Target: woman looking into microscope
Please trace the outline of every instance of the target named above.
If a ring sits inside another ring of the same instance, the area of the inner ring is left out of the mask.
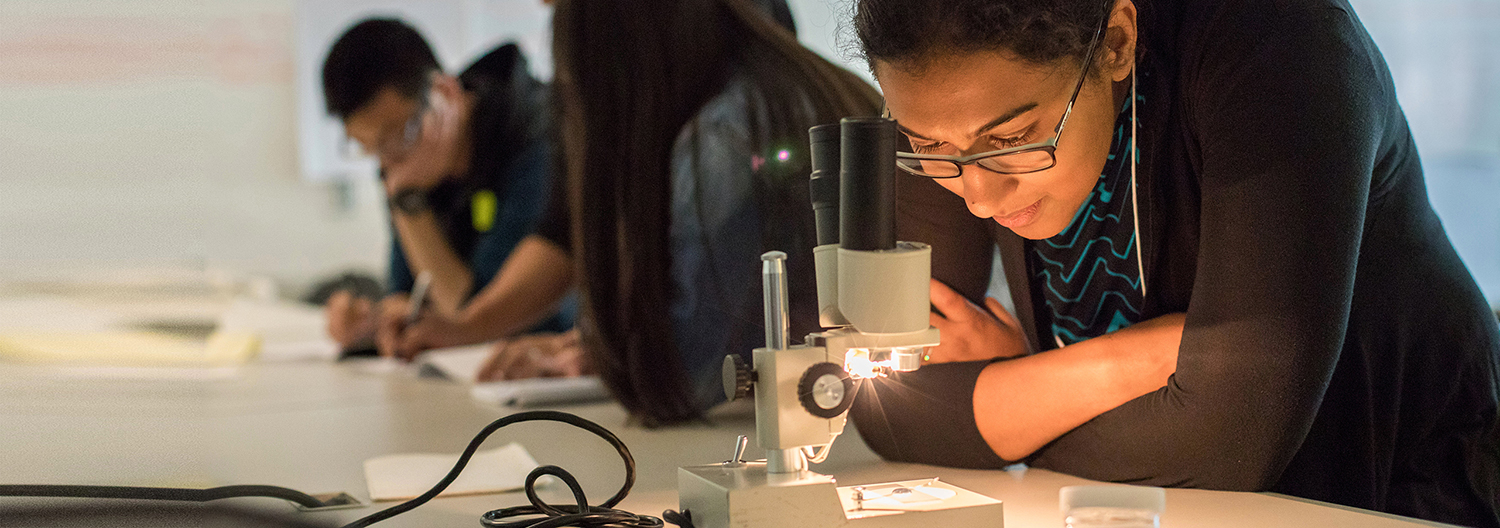
[[[1017,461],[1100,480],[1234,490],[1269,490],[1341,504],[1472,526],[1500,526],[1496,512],[1497,366],[1500,330],[1427,201],[1421,166],[1383,58],[1346,2],[1339,0],[1276,1],[1078,0],[859,0],[855,22],[861,46],[910,147],[899,155],[900,237],[933,245],[933,320],[944,338],[926,368],[871,385],[853,412],[865,440],[887,459],[995,468]],[[982,297],[998,243],[1016,314]]]

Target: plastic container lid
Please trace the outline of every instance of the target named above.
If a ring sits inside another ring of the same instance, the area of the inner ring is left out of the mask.
[[[1060,510],[1065,514],[1074,508],[1090,507],[1121,508],[1144,510],[1160,514],[1165,510],[1165,490],[1157,487],[1118,485],[1083,485],[1062,487],[1059,493]]]

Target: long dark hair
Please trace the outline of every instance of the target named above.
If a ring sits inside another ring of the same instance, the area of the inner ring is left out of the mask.
[[[632,2],[561,0],[555,4],[553,24],[556,101],[563,147],[561,151],[571,218],[573,257],[582,300],[579,322],[582,343],[619,402],[648,425],[679,422],[699,415],[674,346],[674,331],[666,314],[671,304],[670,255],[670,156],[675,137],[707,101],[720,92],[733,72],[744,72],[765,100],[767,118],[751,125],[774,142],[806,144],[806,127],[851,115],[868,115],[878,111],[878,96],[866,83],[802,47],[790,33],[750,0],[636,0]],[[793,229],[810,232],[810,212],[792,217]],[[761,204],[786,201],[772,196],[762,196]]]

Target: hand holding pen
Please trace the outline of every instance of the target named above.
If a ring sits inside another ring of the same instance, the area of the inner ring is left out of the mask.
[[[381,321],[377,337],[377,344],[382,357],[393,357],[409,361],[414,354],[406,353],[399,347],[408,328],[420,321],[427,302],[428,291],[431,283],[431,273],[425,271],[418,274],[410,295],[404,298],[397,296],[388,297],[382,304]]]
[[[415,283],[408,301],[408,306],[404,321],[407,327],[416,323],[419,319],[427,301],[428,291],[431,284],[431,273],[427,271],[422,271],[416,279]]]

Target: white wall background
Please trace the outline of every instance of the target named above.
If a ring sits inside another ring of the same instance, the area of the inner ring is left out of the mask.
[[[294,287],[345,267],[381,271],[388,236],[377,188],[365,177],[338,184],[306,174],[298,149],[298,34],[328,21],[327,5],[431,5],[415,0],[8,0],[0,2],[0,280],[129,269],[172,268],[270,276]],[[1495,305],[1500,301],[1500,49],[1500,0],[1353,0],[1354,5],[1386,55],[1422,153],[1433,200],[1461,253]],[[548,74],[544,11],[535,0],[442,0],[464,12],[458,25],[429,30],[460,44],[438,46],[446,64],[463,64],[471,53],[504,35],[521,39],[541,73]],[[846,52],[848,0],[790,0],[803,42],[860,74],[864,68]]]
[[[320,72],[330,47],[352,25],[371,17],[392,17],[401,19],[422,33],[447,71],[457,72],[503,41],[517,41],[536,75],[550,79],[551,68],[547,27],[551,11],[539,1],[453,0],[309,0],[296,2],[294,51],[300,169],[305,178],[314,182],[335,182],[341,180],[368,180],[376,175],[377,165],[373,159],[358,156],[346,139],[341,123],[326,113],[322,95]]]
[[[299,278],[347,265],[369,266],[382,242],[381,221],[373,207],[339,209],[329,189],[301,183],[297,176],[292,92],[291,1],[15,1],[0,2],[0,278],[40,277],[118,268],[227,269]]]
[[[1421,152],[1430,199],[1442,218],[1447,232],[1492,305],[1500,306],[1500,45],[1500,0],[1350,0],[1353,6],[1381,49],[1395,78],[1398,95]]]

